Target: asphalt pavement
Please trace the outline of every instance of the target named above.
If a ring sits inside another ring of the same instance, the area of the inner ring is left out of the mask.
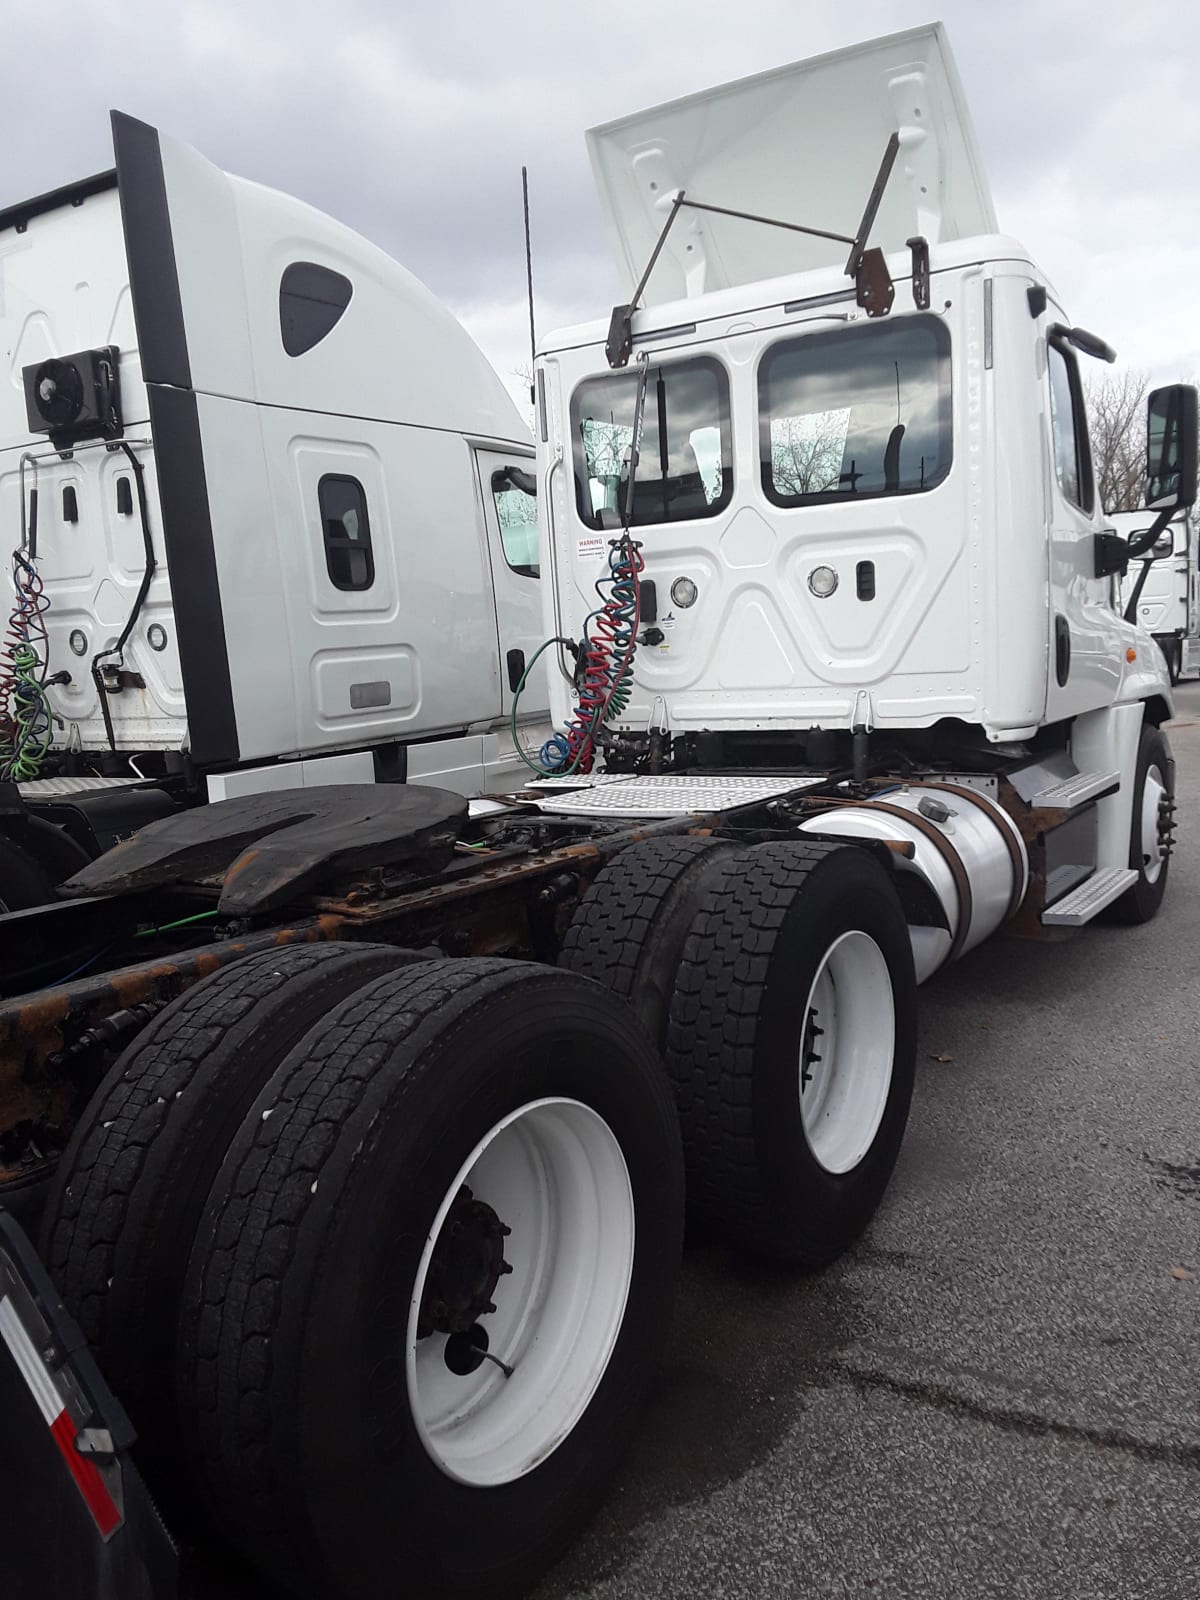
[[[882,1210],[853,1254],[811,1280],[695,1247],[686,1256],[667,1368],[634,1452],[594,1526],[537,1592],[536,1600],[815,1597],[843,1600],[1199,1600],[1200,1581],[1200,827],[1200,685],[1182,685],[1170,735],[1178,765],[1179,833],[1164,910],[1143,929],[1094,924],[1059,946],[994,939],[924,987],[918,1081],[906,1144]]]

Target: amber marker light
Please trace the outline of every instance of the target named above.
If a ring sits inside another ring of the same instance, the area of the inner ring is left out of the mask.
[[[1126,651],[1126,658],[1127,662],[1132,663],[1137,660],[1137,653],[1136,649],[1132,647],[1128,647]]]

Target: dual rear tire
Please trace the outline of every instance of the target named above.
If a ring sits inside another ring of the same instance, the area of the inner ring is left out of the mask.
[[[522,1592],[561,1552],[596,1506],[629,1439],[666,1339],[683,1226],[684,1167],[692,1215],[741,1245],[815,1269],[847,1247],[877,1207],[898,1151],[912,1086],[916,997],[906,924],[886,868],[856,846],[811,841],[746,848],[688,838],[633,846],[595,879],[564,946],[564,970],[496,960],[424,960],[381,946],[315,946],[263,953],[207,979],[164,1010],[116,1064],[94,1097],[65,1154],[45,1226],[43,1253],[142,1433],[143,1456],[178,1525],[213,1523],[265,1573],[301,1594],[496,1597]]]
[[[599,875],[582,901],[564,945],[563,962],[638,1002],[640,974],[655,973],[652,996],[665,991],[667,1002],[640,1011],[658,1036],[674,1092],[684,1142],[689,1216],[738,1247],[819,1269],[845,1251],[873,1215],[891,1176],[906,1124],[915,1073],[917,990],[907,923],[888,869],[856,844],[785,841],[741,850],[709,839],[640,842],[622,853]],[[613,904],[631,904],[636,883],[661,886],[656,899],[618,928]],[[613,929],[605,940],[593,936],[597,918]]]
[[[521,1592],[561,1551],[594,1508],[630,1435],[665,1341],[682,1233],[682,1160],[677,1122],[658,1056],[627,1007],[596,985],[557,970],[495,960],[427,961],[396,971],[404,953],[352,946],[272,952],[216,974],[176,1002],[111,1070],[67,1152],[43,1242],[66,1302],[80,1313],[153,1455],[155,1488],[168,1487],[175,1524],[211,1521],[262,1570],[298,1593],[495,1596]]]

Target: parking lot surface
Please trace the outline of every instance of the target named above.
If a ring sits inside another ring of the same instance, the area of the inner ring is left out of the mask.
[[[1170,734],[1178,766],[1179,834],[1164,911],[1143,929],[1094,924],[1057,946],[994,939],[923,989],[917,1094],[897,1174],[879,1216],[852,1255],[809,1280],[694,1244],[687,1253],[667,1366],[635,1451],[594,1526],[538,1591],[537,1600],[649,1600],[659,1597],[858,1597],[881,1600],[1194,1600],[1200,1593],[1200,837],[1200,685],[1182,685]]]

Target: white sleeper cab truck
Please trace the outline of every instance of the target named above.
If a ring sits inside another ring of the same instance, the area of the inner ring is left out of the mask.
[[[458,322],[400,265],[355,233],[295,199],[221,172],[191,149],[128,117],[112,117],[116,170],[0,212],[0,536],[13,584],[0,581],[0,895],[11,908],[47,898],[48,884],[144,822],[200,800],[326,783],[434,781],[468,794],[512,784],[520,767],[509,728],[511,701],[540,628],[531,438],[503,384]],[[544,720],[544,690],[530,690],[523,707]]]
[[[1187,510],[1170,521],[1143,559],[1132,561],[1121,583],[1121,603],[1125,617],[1153,635],[1165,658],[1172,683],[1178,682],[1181,675],[1200,669],[1200,593],[1198,589],[1198,556],[1200,552],[1200,524]],[[1116,512],[1108,519],[1127,540],[1144,533],[1155,519],[1152,511]]]
[[[906,1127],[915,1068],[918,984],[999,929],[1050,941],[1105,912],[1134,925],[1155,915],[1167,886],[1173,818],[1169,675],[1155,640],[1116,609],[1116,578],[1196,495],[1196,391],[1160,389],[1149,400],[1147,527],[1122,540],[1097,507],[1078,366],[1109,351],[1070,320],[1039,266],[997,224],[943,32],[932,26],[771,73],[600,128],[591,154],[629,293],[610,319],[545,338],[535,363],[538,510],[555,733],[520,756],[536,770],[523,788],[472,802],[442,786],[337,785],[234,796],[154,821],[69,877],[55,903],[0,916],[0,1203],[36,1235],[40,1265],[11,1219],[0,1242],[0,1475],[15,1530],[5,1554],[53,1593],[173,1595],[170,1543],[144,1530],[137,1467],[171,1527],[226,1541],[288,1593],[328,1600],[513,1597],[538,1579],[604,1495],[663,1347],[686,1212],[735,1248],[815,1271],[856,1240],[883,1199]],[[53,1583],[35,1529],[54,1512]]]

